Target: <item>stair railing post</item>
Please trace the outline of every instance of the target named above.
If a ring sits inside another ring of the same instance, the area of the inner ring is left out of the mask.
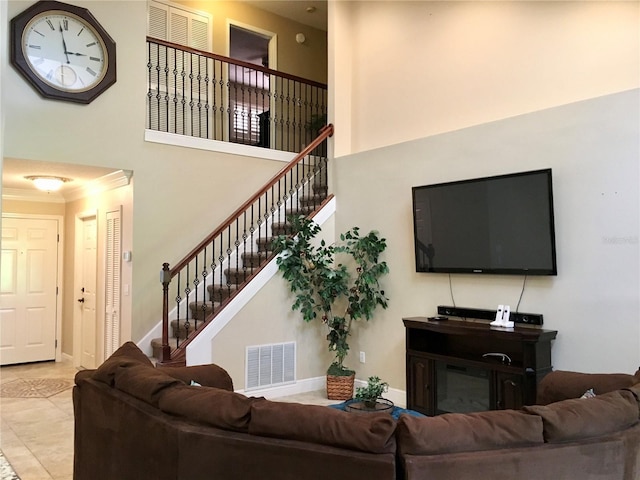
[[[169,305],[168,307],[169,299],[169,286],[171,279],[169,263],[163,263],[163,267],[161,272],[160,279],[163,286],[163,299],[162,322],[162,349],[161,362],[167,362],[170,360],[171,350],[169,343],[169,336],[168,332],[169,328],[169,321],[168,317]]]

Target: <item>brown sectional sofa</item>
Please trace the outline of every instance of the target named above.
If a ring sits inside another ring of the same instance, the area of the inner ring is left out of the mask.
[[[539,404],[519,411],[506,410],[463,414],[449,414],[427,419],[402,414],[397,423],[387,414],[355,414],[320,406],[269,401],[233,393],[233,383],[226,371],[216,365],[156,368],[134,344],[128,341],[97,370],[78,372],[73,393],[75,420],[74,480],[210,479],[339,480],[343,479],[470,480],[552,480],[640,480],[640,428],[639,417],[640,375],[609,375],[551,372],[540,383]],[[576,398],[592,387],[597,396],[587,399]]]

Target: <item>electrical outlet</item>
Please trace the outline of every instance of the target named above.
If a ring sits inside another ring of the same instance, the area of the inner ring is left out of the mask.
[[[360,351],[359,356],[359,361],[364,364],[366,360],[365,353],[364,351]]]

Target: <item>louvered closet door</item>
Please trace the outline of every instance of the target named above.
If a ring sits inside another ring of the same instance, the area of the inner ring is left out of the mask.
[[[157,56],[151,63],[162,68],[160,72],[152,71],[150,81],[152,88],[157,85],[161,93],[159,106],[155,101],[150,104],[151,129],[204,138],[209,138],[207,117],[207,110],[203,105],[209,97],[210,83],[203,80],[212,78],[212,62],[205,58],[162,47],[157,50],[153,47],[150,55]],[[148,36],[206,51],[211,51],[210,17],[162,3],[150,1],[148,5]],[[168,109],[160,115],[160,109]],[[169,98],[164,104],[162,98]]]
[[[121,260],[122,256],[121,237],[121,210],[107,212],[106,225],[106,266],[105,279],[106,283],[105,288],[105,358],[111,355],[120,345],[120,325],[121,285]]]

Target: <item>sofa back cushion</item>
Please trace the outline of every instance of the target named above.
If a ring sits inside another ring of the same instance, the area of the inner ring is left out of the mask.
[[[185,385],[182,381],[175,378],[164,373],[161,369],[157,369],[152,366],[140,364],[136,365],[121,366],[115,371],[114,382],[115,388],[156,407],[163,392],[168,388],[179,385]]]
[[[550,372],[538,383],[536,405],[546,405],[563,400],[579,398],[591,388],[596,395],[600,395],[632,386],[640,381],[640,370],[633,375],[618,373],[584,373],[558,370]]]
[[[252,398],[233,392],[212,387],[183,385],[171,389],[165,392],[160,399],[159,408],[164,412],[184,417],[199,423],[203,423],[221,429],[242,432],[247,432],[251,414],[251,406],[256,402],[265,401],[261,398]]]
[[[162,371],[167,374],[178,379],[182,380],[185,384],[190,385],[192,381],[204,386],[213,387],[230,391],[233,391],[233,382],[228,372],[219,366],[214,364],[208,364],[206,365],[176,367],[161,367]]]
[[[323,406],[280,402],[264,401],[252,404],[249,434],[261,436],[290,439],[373,453],[395,453],[396,445],[394,434],[396,425],[391,416],[385,413],[358,414],[341,411]]]
[[[467,414],[457,413],[444,414],[436,417],[416,417],[404,414],[400,416],[397,429],[398,450],[401,454],[418,455],[430,455],[446,453],[477,451],[527,446],[543,443],[542,419],[513,410],[501,410],[499,411],[476,412]]]
[[[634,395],[629,391],[616,391],[588,398],[570,399],[544,406],[524,406],[524,411],[542,417],[545,441],[551,443],[574,441],[587,438],[595,437],[627,429],[637,423],[639,417],[638,404]]]
[[[130,341],[125,343],[114,352],[98,369],[93,372],[92,378],[103,383],[114,386],[115,376],[116,371],[121,367],[126,367],[136,365],[145,365],[153,368],[153,365],[149,358],[139,349],[135,343]]]

